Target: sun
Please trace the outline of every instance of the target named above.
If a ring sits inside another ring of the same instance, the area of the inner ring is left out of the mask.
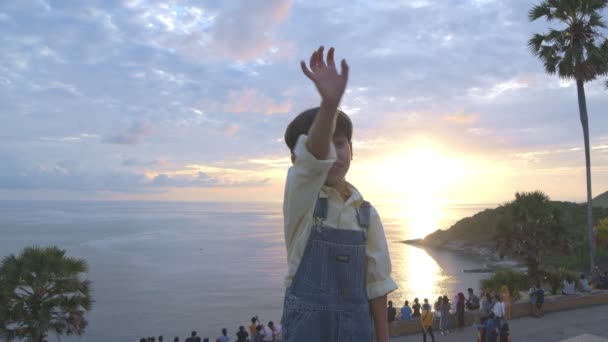
[[[438,229],[443,216],[442,209],[454,196],[453,192],[457,189],[468,171],[467,163],[456,156],[445,151],[435,144],[427,140],[423,140],[387,153],[383,156],[374,160],[371,167],[367,168],[365,182],[374,182],[374,196],[383,198],[399,205],[392,207],[401,212],[395,214],[406,219],[408,225],[416,237],[422,237]]]

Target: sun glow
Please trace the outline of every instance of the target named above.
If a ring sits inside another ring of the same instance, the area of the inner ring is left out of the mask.
[[[385,200],[395,202],[399,205],[391,207],[399,211],[392,214],[406,219],[410,237],[423,237],[439,228],[442,217],[441,207],[455,198],[464,178],[471,173],[470,163],[449,154],[431,142],[426,140],[416,142],[410,146],[391,151],[369,164],[364,173],[367,177],[360,180],[356,179],[356,184],[367,183],[374,183],[373,190]]]

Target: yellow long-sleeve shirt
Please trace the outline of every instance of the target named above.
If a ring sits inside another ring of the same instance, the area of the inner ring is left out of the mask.
[[[423,329],[427,329],[427,328],[431,327],[434,321],[434,317],[433,313],[429,310],[423,310],[423,312],[421,314],[421,319],[420,319]]]

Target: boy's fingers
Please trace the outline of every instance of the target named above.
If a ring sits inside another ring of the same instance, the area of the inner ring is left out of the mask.
[[[314,81],[313,78],[313,73],[309,70],[304,61],[301,61],[301,67],[303,72],[309,79]]]
[[[323,67],[327,66],[326,65],[323,57],[324,47],[322,46],[321,45],[317,52],[317,56],[318,60],[317,63],[318,61],[319,66]]]
[[[341,64],[341,75],[345,82],[346,83],[348,79],[349,71],[349,67],[345,59],[342,59]]]
[[[309,64],[309,66],[311,69],[315,66],[316,62],[316,58],[317,52],[316,50],[311,56]]]
[[[329,49],[327,56],[327,65],[330,67],[335,68],[334,55],[334,51],[335,51],[333,47]]]

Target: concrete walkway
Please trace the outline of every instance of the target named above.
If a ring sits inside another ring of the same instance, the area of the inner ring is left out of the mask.
[[[581,309],[550,313],[539,319],[530,317],[515,319],[508,321],[513,342],[557,342],[567,340],[567,342],[608,342],[608,305],[599,305]],[[461,332],[454,332],[448,335],[442,336],[439,332],[435,332],[435,341],[440,342],[476,342],[476,329],[468,327]],[[399,342],[422,341],[421,334],[391,338],[391,342]],[[427,335],[427,341],[432,341]]]

